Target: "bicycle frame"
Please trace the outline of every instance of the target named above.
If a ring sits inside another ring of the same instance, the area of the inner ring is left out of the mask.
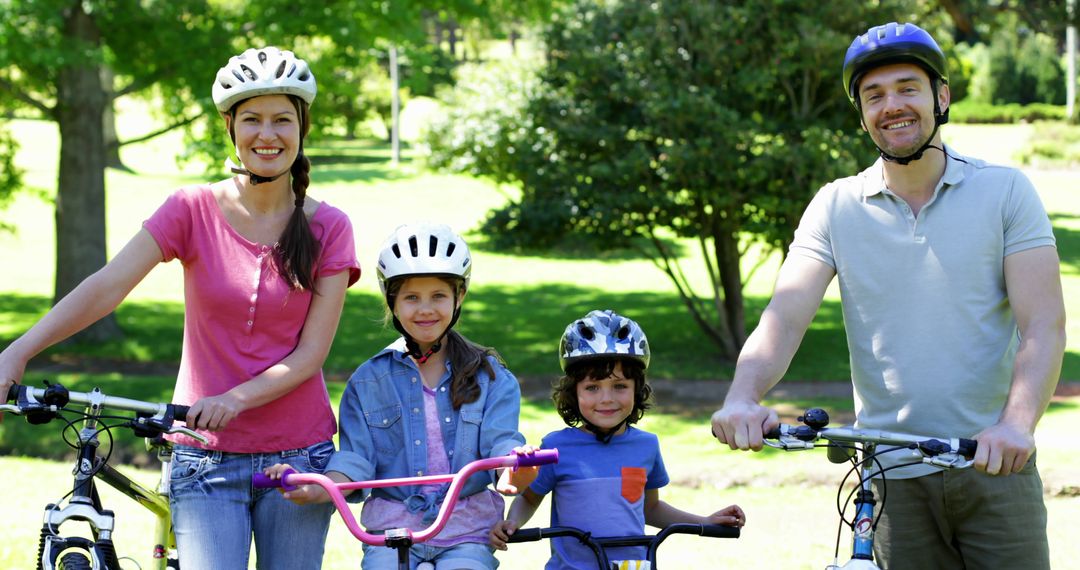
[[[525,528],[516,530],[509,538],[508,543],[528,542],[561,537],[574,537],[593,552],[600,570],[627,567],[639,570],[657,570],[656,556],[660,544],[672,534],[691,534],[701,536],[719,538],[739,538],[742,530],[738,527],[719,525],[709,525],[682,523],[676,523],[663,528],[655,535],[626,536],[618,537],[594,537],[589,533],[573,527]],[[610,547],[627,547],[630,546],[648,546],[646,560],[631,560],[611,561],[605,550]]]
[[[875,457],[879,455],[878,446],[890,446],[883,453],[909,452],[905,464],[923,463],[947,469],[971,467],[977,445],[977,441],[963,438],[939,438],[847,426],[828,428],[828,414],[822,409],[811,409],[797,419],[805,424],[800,426],[781,425],[765,435],[764,444],[787,451],[810,449],[817,447],[831,447],[830,451],[841,449],[853,449],[861,456],[857,460],[853,454],[834,462],[852,461],[852,471],[859,472],[859,488],[854,492],[855,516],[849,524],[843,517],[844,508],[840,508],[841,522],[848,524],[852,532],[852,555],[849,561],[839,567],[839,554],[825,570],[880,570],[873,560],[874,536],[878,503],[872,488],[872,479],[877,476],[886,479],[883,468],[875,471]],[[816,443],[823,439],[829,442],[824,445]],[[839,550],[839,537],[838,533],[837,554]]]
[[[455,474],[435,475],[341,483],[337,483],[324,475],[313,473],[299,473],[290,469],[286,471],[280,479],[273,479],[263,474],[253,475],[253,486],[260,488],[280,487],[290,491],[300,485],[315,484],[326,490],[345,525],[355,538],[368,545],[389,547],[397,549],[399,568],[409,568],[409,549],[412,545],[424,542],[436,536],[445,527],[466,481],[476,472],[505,468],[517,468],[558,462],[558,449],[537,450],[534,454],[515,454],[472,461]],[[363,489],[436,484],[449,483],[449,489],[434,521],[425,529],[416,531],[406,528],[387,529],[383,534],[368,533],[357,522],[342,492]]]
[[[159,437],[161,433],[181,432],[200,440],[206,440],[194,431],[172,426],[173,419],[186,416],[187,407],[145,402],[107,396],[96,389],[89,393],[69,392],[60,385],[53,384],[45,389],[19,386],[12,390],[11,397],[17,404],[0,406],[0,411],[24,415],[34,423],[45,423],[60,415],[61,411],[75,411],[64,408],[69,402],[85,405],[78,434],[76,465],[73,474],[73,487],[66,505],[50,504],[46,506],[39,544],[38,559],[39,569],[54,570],[70,548],[80,549],[88,559],[91,570],[120,569],[119,562],[112,540],[116,520],[114,513],[104,508],[98,495],[96,478],[136,501],[156,517],[156,531],[153,558],[158,561],[155,567],[162,570],[179,568],[169,506],[169,470],[171,463],[171,445]],[[161,481],[156,491],[151,491],[112,467],[98,453],[100,432],[111,427],[100,427],[99,422],[107,408],[134,412],[138,415],[127,424],[140,435],[147,435],[148,444],[162,462]],[[90,527],[94,540],[60,535],[60,527],[70,521],[84,522]]]

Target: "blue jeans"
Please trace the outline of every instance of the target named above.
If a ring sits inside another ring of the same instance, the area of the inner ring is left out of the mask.
[[[270,453],[242,454],[206,450],[175,445],[171,470],[171,510],[182,568],[247,570],[252,535],[255,541],[258,570],[317,570],[321,567],[326,536],[333,508],[331,504],[298,506],[284,499],[276,489],[253,489],[251,481],[253,475],[276,463],[288,463],[300,472],[322,472],[334,451],[333,442],[327,441],[306,448]]]
[[[484,544],[474,543],[463,543],[450,547],[436,547],[419,544],[413,545],[410,549],[410,570],[416,570],[419,563],[428,562],[434,565],[435,570],[494,570],[500,565],[493,553],[493,549]],[[364,544],[363,549],[364,554],[361,564],[362,570],[397,570],[397,550],[383,546],[377,547]]]

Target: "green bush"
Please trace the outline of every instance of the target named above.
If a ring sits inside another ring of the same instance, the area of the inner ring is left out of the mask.
[[[1060,121],[1065,119],[1065,106],[1040,103],[1033,103],[1025,105],[1016,103],[1002,104],[994,104],[974,101],[967,99],[951,104],[950,121],[958,123],[974,123],[1011,124],[1024,122],[1047,121]]]
[[[1066,124],[1055,122],[1043,122],[1035,125],[1034,132],[1025,145],[1017,154],[1017,158],[1022,164],[1035,166],[1043,168],[1052,167],[1075,167],[1080,166],[1080,126]]]

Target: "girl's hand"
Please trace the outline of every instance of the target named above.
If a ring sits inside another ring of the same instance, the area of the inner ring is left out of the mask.
[[[329,496],[321,486],[317,485],[301,485],[291,491],[287,491],[281,488],[278,489],[285,499],[299,505],[328,502],[330,500]],[[276,464],[264,470],[264,474],[275,480],[281,479],[287,470],[291,470],[295,471],[289,464]]]
[[[504,520],[496,524],[489,533],[489,542],[491,546],[498,550],[507,550],[507,542],[517,529],[517,525],[513,522],[508,520]]]
[[[192,405],[187,415],[187,426],[195,429],[203,429],[211,431],[217,431],[223,429],[245,409],[240,399],[227,392],[220,395],[200,399]]]
[[[499,479],[496,485],[496,490],[505,495],[516,495],[529,486],[536,478],[538,474],[539,466],[531,466],[511,469],[503,469],[500,474]],[[530,445],[525,445],[513,448],[513,453],[520,455],[533,455],[540,448]]]
[[[745,524],[745,514],[739,506],[735,505],[731,505],[712,514],[707,517],[709,523],[714,524],[738,527],[743,527]]]

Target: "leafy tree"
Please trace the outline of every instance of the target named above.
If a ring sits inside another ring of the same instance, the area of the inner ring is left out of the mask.
[[[560,16],[545,34],[548,61],[537,89],[516,124],[497,113],[495,122],[464,121],[429,138],[436,163],[453,164],[521,184],[522,196],[491,218],[490,229],[538,243],[553,234],[588,236],[609,244],[644,243],[642,250],[672,280],[691,315],[727,359],[734,359],[745,338],[742,256],[754,243],[785,250],[803,209],[820,185],[839,176],[852,174],[871,159],[871,148],[857,127],[857,117],[842,91],[840,71],[844,52],[855,33],[899,15],[889,2],[865,8],[847,3],[809,3],[792,0],[754,0],[739,2],[660,1],[656,2],[581,2]],[[697,293],[671,237],[688,238],[700,248],[708,280],[706,293]]]

